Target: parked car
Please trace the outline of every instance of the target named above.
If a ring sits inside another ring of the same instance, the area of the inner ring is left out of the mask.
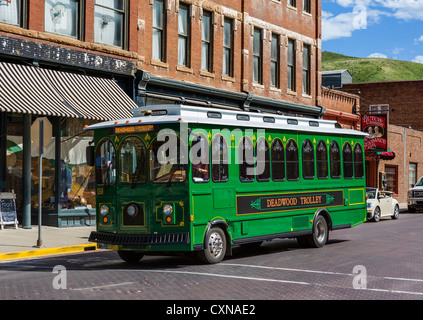
[[[412,187],[408,192],[408,197],[407,201],[408,203],[408,212],[414,213],[417,209],[423,209],[423,177],[421,177],[414,186],[413,184]]]
[[[382,191],[375,188],[366,188],[367,210],[367,220],[371,220],[376,222],[379,221],[381,217],[385,217],[389,216],[393,219],[399,219],[399,205],[397,200],[392,197],[393,192],[387,191]]]

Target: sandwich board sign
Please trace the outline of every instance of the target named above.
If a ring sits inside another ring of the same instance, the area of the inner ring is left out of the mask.
[[[16,206],[15,202],[16,196],[14,193],[0,193],[0,220],[1,230],[3,230],[5,225],[15,225],[15,229],[19,228],[18,227],[18,223],[16,210]]]

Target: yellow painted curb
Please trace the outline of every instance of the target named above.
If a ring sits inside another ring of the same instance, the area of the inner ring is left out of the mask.
[[[62,247],[52,248],[38,249],[26,251],[6,253],[4,254],[0,254],[0,261],[14,260],[19,259],[38,257],[48,255],[53,255],[58,254],[78,252],[92,250],[97,250],[97,244],[86,244],[84,245],[78,245]]]

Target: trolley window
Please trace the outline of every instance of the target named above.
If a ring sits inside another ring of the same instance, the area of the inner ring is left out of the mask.
[[[361,144],[357,143],[354,148],[354,158],[355,174],[355,178],[356,178],[360,179],[364,177],[364,171],[363,156]]]
[[[286,165],[287,179],[290,181],[299,179],[299,167],[298,152],[298,148],[296,143],[294,140],[290,139],[287,143],[286,148]]]
[[[131,184],[132,186],[136,184],[145,183],[147,179],[147,168],[146,170],[147,155],[146,148],[142,140],[136,137],[128,137],[123,140],[118,152],[119,164],[119,182],[123,184]]]
[[[311,140],[307,139],[303,142],[302,151],[303,175],[304,180],[305,179],[313,179],[315,174],[314,163],[314,149]]]
[[[239,147],[239,173],[241,182],[252,182],[255,180],[254,175],[254,151],[253,144],[250,138],[244,137],[241,141]]]
[[[277,137],[272,144],[271,149],[271,157],[272,173],[272,177],[273,181],[283,181],[285,178],[285,166],[284,147],[282,141],[278,138]]]
[[[257,164],[256,169],[257,181],[264,182],[270,181],[270,161],[269,146],[266,139],[264,138],[259,138],[256,145],[256,150]]]
[[[192,141],[191,153],[192,169],[192,178],[194,182],[207,182],[210,180],[209,159],[209,147],[207,138],[202,134],[197,134]]]
[[[96,151],[96,157],[95,166],[96,178],[97,184],[104,185],[111,185],[115,184],[116,180],[115,148],[111,140],[107,139],[103,139],[98,145]]]
[[[212,143],[212,178],[213,182],[224,182],[228,181],[228,149],[226,139],[222,135],[218,135],[213,138]]]
[[[328,161],[327,148],[326,143],[322,140],[320,140],[317,144],[316,153],[316,157],[317,175],[318,179],[324,179],[328,178]]]
[[[170,183],[174,182],[179,183],[186,180],[186,166],[187,160],[185,152],[182,149],[182,144],[180,139],[176,136],[171,134],[166,134],[163,141],[156,139],[154,140],[150,148],[150,178],[153,183]]]
[[[336,141],[332,141],[330,145],[330,168],[331,178],[334,179],[339,179],[341,176],[340,155],[340,151],[338,143]]]
[[[343,150],[343,164],[344,178],[347,179],[352,179],[353,177],[353,158],[351,146],[347,141],[344,145]]]

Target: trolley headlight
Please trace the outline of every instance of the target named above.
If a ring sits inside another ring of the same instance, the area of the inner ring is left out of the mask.
[[[169,204],[165,204],[167,205],[164,205],[163,209],[163,213],[166,215],[169,215],[173,213],[173,206]]]
[[[135,204],[131,204],[127,206],[126,211],[129,216],[133,217],[137,215],[138,211],[138,207]]]
[[[106,205],[102,205],[100,209],[100,213],[105,216],[106,215],[107,215],[109,211],[109,207]]]

